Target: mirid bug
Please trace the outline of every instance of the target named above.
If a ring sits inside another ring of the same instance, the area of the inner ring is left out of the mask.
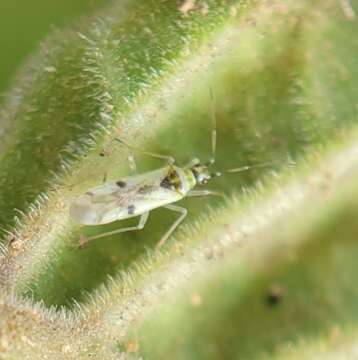
[[[212,157],[207,163],[195,158],[183,167],[176,166],[174,158],[158,154],[140,151],[144,154],[167,160],[167,165],[159,169],[142,174],[120,178],[117,182],[106,182],[89,190],[74,201],[70,208],[70,217],[79,224],[86,225],[100,225],[137,216],[141,216],[137,226],[127,227],[85,238],[82,237],[81,244],[100,238],[129,231],[144,229],[145,225],[151,210],[161,207],[180,213],[180,215],[158,242],[157,247],[161,247],[183,220],[187,214],[187,209],[173,204],[186,197],[195,196],[223,195],[217,192],[209,190],[199,190],[193,189],[198,185],[203,185],[213,178],[220,176],[225,172],[232,173],[246,171],[250,169],[272,165],[273,162],[230,169],[223,172],[212,172],[208,169],[215,163],[217,137],[215,112],[213,108],[212,117]],[[121,139],[114,139],[122,144],[134,150],[139,150],[125,144]]]

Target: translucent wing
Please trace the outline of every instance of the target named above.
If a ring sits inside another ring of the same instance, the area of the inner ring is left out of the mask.
[[[86,225],[93,225],[104,224],[123,219],[139,215],[158,207],[180,200],[184,195],[179,191],[168,188],[165,182],[169,172],[174,168],[167,167],[137,176],[123,178],[116,182],[106,183],[91,189],[76,199],[71,206],[70,211],[70,215],[76,222]]]

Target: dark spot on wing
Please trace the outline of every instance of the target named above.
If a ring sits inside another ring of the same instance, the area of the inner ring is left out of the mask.
[[[116,185],[121,188],[123,188],[127,185],[126,182],[125,182],[121,180],[120,180],[116,182]]]
[[[135,210],[135,206],[133,205],[129,205],[127,209],[128,210],[128,214],[132,215],[133,213],[134,215]]]
[[[95,195],[91,192],[89,191],[85,193],[85,194],[89,196],[93,196]]]
[[[153,185],[146,184],[146,185],[141,186],[138,191],[138,193],[142,194],[146,194],[150,193],[154,189]]]

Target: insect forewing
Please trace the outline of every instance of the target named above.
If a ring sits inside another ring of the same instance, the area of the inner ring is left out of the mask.
[[[73,203],[70,209],[70,215],[76,222],[86,225],[96,225],[109,223],[118,220],[136,216],[158,207],[180,200],[184,195],[177,191],[162,187],[161,184],[168,172],[168,168],[166,167],[154,171],[136,176],[126,177],[116,182],[106,183],[91,189],[84,194],[78,197]]]

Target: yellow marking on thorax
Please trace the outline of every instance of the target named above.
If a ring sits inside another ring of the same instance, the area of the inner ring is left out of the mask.
[[[193,189],[196,185],[196,180],[192,172],[189,168],[185,168],[183,169],[182,169],[184,177],[184,180],[186,184],[186,186],[185,186],[188,190]]]

